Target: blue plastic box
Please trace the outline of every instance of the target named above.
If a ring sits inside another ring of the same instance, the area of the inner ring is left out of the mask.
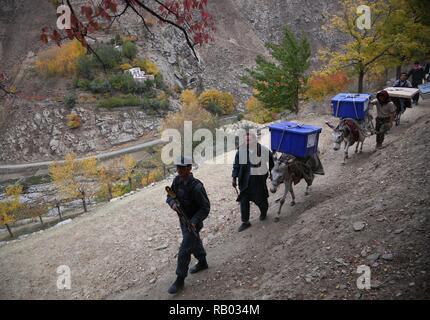
[[[282,123],[274,124],[269,126],[269,130],[271,134],[271,149],[275,152],[280,152],[303,158],[315,154],[318,150],[319,135],[323,128],[308,125],[304,125],[291,122],[284,122]]]
[[[341,93],[333,98],[331,102],[332,104],[333,116],[343,119],[348,118],[359,120],[363,120],[368,112],[370,100],[371,95],[367,94]]]
[[[420,93],[423,99],[430,99],[430,82],[422,85],[419,85],[418,87],[420,91]]]

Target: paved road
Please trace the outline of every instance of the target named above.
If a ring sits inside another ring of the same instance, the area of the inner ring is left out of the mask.
[[[95,156],[99,160],[105,160],[109,159],[126,154],[137,152],[145,149],[162,143],[163,141],[160,139],[156,139],[136,145],[118,150],[101,153]],[[46,169],[55,161],[46,161],[42,162],[38,162],[21,164],[7,165],[0,165],[0,174],[4,174],[17,173],[29,170],[35,170]]]

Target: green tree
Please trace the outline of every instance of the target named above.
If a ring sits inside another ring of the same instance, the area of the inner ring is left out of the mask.
[[[305,36],[298,37],[285,26],[282,43],[278,45],[271,43],[265,45],[270,51],[274,61],[270,61],[259,55],[256,60],[257,67],[252,70],[246,69],[248,75],[242,78],[243,82],[253,87],[257,90],[256,98],[263,103],[265,107],[273,111],[292,110],[298,113],[299,101],[299,96],[306,81],[305,73],[310,65],[310,61],[311,51],[309,42]]]

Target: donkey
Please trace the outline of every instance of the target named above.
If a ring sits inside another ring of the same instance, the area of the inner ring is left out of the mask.
[[[280,205],[278,210],[278,214],[274,221],[279,222],[281,210],[285,202],[288,192],[290,192],[292,197],[291,207],[295,205],[295,196],[293,188],[293,182],[296,184],[302,180],[305,177],[297,171],[298,167],[306,165],[304,163],[299,161],[298,159],[290,155],[284,154],[280,157],[275,159],[275,163],[273,168],[271,172],[271,183],[272,185],[270,189],[271,193],[275,193],[280,185],[284,182],[285,190],[283,195],[280,199]],[[313,173],[311,169],[310,172],[311,179],[306,179],[307,185],[305,196],[309,195],[310,186],[311,186],[313,178]]]
[[[344,158],[342,164],[345,165],[348,158],[349,160],[349,148],[355,144],[356,146],[355,153],[362,153],[364,142],[367,136],[362,132],[362,128],[360,127],[359,123],[352,119],[342,119],[336,128],[328,122],[325,124],[330,127],[333,131],[334,150],[337,151],[340,149],[342,141],[344,144]],[[360,142],[361,144],[360,152],[359,150]]]

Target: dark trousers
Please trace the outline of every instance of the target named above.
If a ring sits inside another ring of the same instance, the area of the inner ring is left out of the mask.
[[[251,196],[247,195],[248,194],[243,194],[240,199],[241,219],[243,223],[249,222],[250,216],[250,201],[252,201],[258,206],[260,210],[261,215],[265,216],[267,213],[269,207],[268,200],[266,199],[261,199],[258,201],[253,201]]]
[[[188,274],[189,265],[191,260],[192,253],[196,259],[200,261],[205,261],[206,257],[206,253],[201,239],[199,235],[200,228],[198,228],[197,233],[198,237],[192,232],[188,230],[188,228],[181,223],[181,227],[183,238],[178,254],[177,266],[176,273],[178,277],[186,278]]]
[[[381,118],[382,117],[377,117],[376,120],[376,127],[375,129],[377,133],[376,136],[376,141],[379,145],[383,143],[385,136],[386,133],[389,125],[390,119],[389,117]]]

